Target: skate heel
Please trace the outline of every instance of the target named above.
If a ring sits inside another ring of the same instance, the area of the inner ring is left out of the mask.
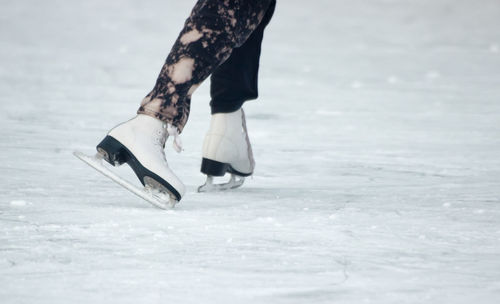
[[[126,162],[127,162],[128,156],[126,149],[121,143],[114,138],[110,136],[106,136],[96,147],[97,150],[103,157],[107,162],[114,166],[118,166]]]
[[[201,171],[203,173],[207,175],[214,176],[224,176],[227,171],[228,173],[228,171],[230,167],[228,164],[212,160],[206,158],[202,158]]]

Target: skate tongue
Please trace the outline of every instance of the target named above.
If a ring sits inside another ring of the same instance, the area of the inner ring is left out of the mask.
[[[169,135],[169,136],[173,136],[174,140],[173,141],[173,146],[175,151],[179,153],[182,151],[182,141],[181,141],[179,133],[178,128],[170,124],[168,124],[167,127],[167,131]]]

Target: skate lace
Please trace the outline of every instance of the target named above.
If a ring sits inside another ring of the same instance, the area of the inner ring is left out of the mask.
[[[159,130],[156,130],[154,139],[154,143],[158,148],[159,151],[162,156],[162,157],[166,162],[166,157],[164,151],[165,143],[167,138],[167,134],[165,134],[166,125],[163,125],[163,128]]]
[[[162,129],[156,131],[156,135],[154,141],[155,145],[158,146],[159,149],[164,159],[166,160],[164,150],[166,142],[166,141],[170,135],[174,138],[173,145],[175,151],[179,153],[182,151],[182,144],[179,133],[177,128],[169,124],[163,124]]]
[[[167,129],[168,135],[173,137],[174,138],[173,143],[174,150],[179,153],[182,151],[182,142],[180,138],[180,134],[179,133],[178,128],[170,124],[167,124]]]

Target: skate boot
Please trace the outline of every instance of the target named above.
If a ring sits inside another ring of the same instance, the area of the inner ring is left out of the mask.
[[[177,129],[158,119],[144,114],[139,114],[134,118],[119,125],[112,129],[108,134],[96,147],[99,155],[111,165],[116,166],[126,163],[130,166],[145,187],[145,191],[152,200],[137,193],[130,189],[131,191],[161,208],[166,207],[161,203],[166,203],[165,200],[170,200],[170,205],[172,206],[181,199],[185,192],[185,188],[183,184],[175,174],[169,169],[164,152],[165,143],[170,134],[174,136],[174,147],[179,153],[181,149],[180,139],[178,137]],[[156,204],[154,199],[160,204]]]
[[[231,113],[221,113],[213,114],[211,119],[210,128],[206,135],[203,145],[202,152],[202,157],[201,172],[207,175],[207,179],[206,183],[198,188],[198,192],[218,191],[236,188],[243,184],[245,177],[250,176],[253,172],[255,165],[246,126],[245,117],[243,108]],[[231,175],[230,179],[227,183],[217,184],[213,184],[213,177],[224,176],[227,172]]]

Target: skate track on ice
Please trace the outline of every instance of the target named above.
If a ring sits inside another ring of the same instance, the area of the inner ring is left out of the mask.
[[[194,94],[191,118],[182,136],[185,151],[178,156],[167,142],[168,163],[187,185],[187,195],[174,211],[161,211],[123,190],[72,156],[74,149],[90,153],[111,127],[133,115],[142,97],[148,93],[194,1],[6,1],[0,4],[0,303],[500,303],[500,17],[500,2],[493,0],[468,1],[436,0],[313,1],[279,0],[276,14],[266,34],[261,65],[260,100],[248,103],[245,109],[257,164],[255,176],[233,193],[199,194],[194,191],[206,180],[199,172],[202,139],[209,123],[208,82]]]

